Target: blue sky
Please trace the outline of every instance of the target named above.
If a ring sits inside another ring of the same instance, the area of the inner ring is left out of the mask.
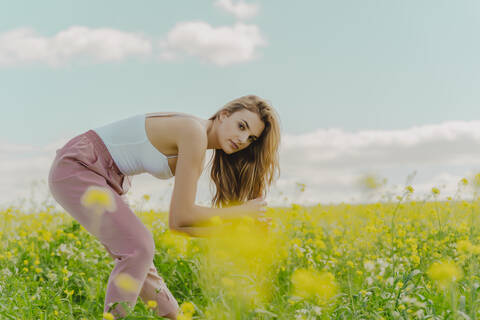
[[[220,66],[206,62],[194,56],[174,61],[158,61],[151,56],[146,58],[128,57],[118,62],[72,59],[65,65],[56,68],[40,62],[0,66],[0,104],[9,117],[3,117],[0,135],[2,140],[17,143],[43,144],[140,112],[167,111],[176,110],[207,117],[229,100],[248,93],[257,94],[271,100],[281,116],[284,133],[305,133],[316,129],[334,127],[349,130],[374,129],[397,129],[452,120],[473,120],[480,116],[480,77],[478,32],[480,28],[480,3],[476,1],[321,1],[249,1],[260,6],[259,14],[242,23],[256,26],[268,44],[255,48],[256,59]],[[62,1],[45,2],[17,1],[0,3],[0,34],[22,27],[33,28],[38,36],[50,37],[72,26],[83,26],[91,28],[111,28],[126,32],[140,32],[155,41],[165,36],[177,23],[187,21],[203,21],[214,27],[235,25],[239,19],[213,5],[215,1]]]
[[[341,1],[257,1],[223,0],[201,1],[33,1],[0,2],[0,103],[3,113],[0,129],[0,204],[24,196],[32,198],[28,191],[32,181],[45,181],[56,150],[71,138],[90,129],[140,113],[167,111],[178,111],[208,118],[230,100],[246,94],[256,94],[269,100],[278,111],[282,124],[281,175],[268,199],[279,204],[286,196],[291,201],[307,203],[372,200],[357,182],[371,174],[388,179],[388,185],[377,196],[401,192],[407,177],[416,171],[412,184],[421,200],[436,186],[442,190],[442,196],[455,194],[460,178],[470,178],[480,171],[480,40],[480,2],[472,0],[460,1],[431,0],[423,1],[361,0]],[[143,173],[135,178],[130,198],[139,200],[146,192],[162,207],[167,208],[173,180],[161,181]],[[208,171],[199,181],[197,200],[208,202]],[[297,182],[308,186],[303,194],[299,193]]]

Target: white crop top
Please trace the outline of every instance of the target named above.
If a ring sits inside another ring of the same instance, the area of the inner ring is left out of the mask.
[[[119,170],[124,174],[128,176],[134,175],[146,172],[160,179],[168,179],[174,176],[168,164],[168,158],[178,157],[177,155],[167,156],[156,149],[150,142],[146,134],[145,124],[146,120],[146,114],[140,114],[134,116],[92,129],[98,134],[106,146]]]

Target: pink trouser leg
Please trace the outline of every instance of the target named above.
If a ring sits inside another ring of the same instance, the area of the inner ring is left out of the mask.
[[[157,311],[159,315],[164,315],[177,310],[178,304],[166,287],[162,279],[157,273],[153,263],[155,247],[151,233],[123,200],[120,195],[111,188],[104,177],[92,171],[75,161],[64,159],[59,173],[55,173],[56,167],[52,167],[49,177],[49,185],[51,193],[58,203],[87,230],[99,239],[115,261],[115,266],[109,277],[105,299],[104,312],[108,311],[110,305],[115,302],[127,302],[130,306],[134,306],[140,294],[144,301],[155,300],[158,304]],[[100,215],[85,207],[80,202],[81,197],[90,185],[110,189],[116,204],[116,210],[112,212],[107,211]],[[137,290],[127,292],[116,286],[113,280],[121,273],[127,274],[139,284]],[[109,311],[117,317],[125,315],[125,310],[118,304],[115,309]],[[65,170],[72,172],[68,175]],[[155,289],[160,289],[157,293]]]
[[[152,262],[142,288],[140,294],[141,299],[146,303],[150,300],[157,301],[157,306],[155,309],[156,313],[160,316],[170,315],[177,314],[179,307],[177,302],[166,285],[162,277],[158,274],[153,262]]]

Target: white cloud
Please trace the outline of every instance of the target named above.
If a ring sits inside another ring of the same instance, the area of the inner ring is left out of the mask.
[[[59,32],[55,35],[51,37],[40,36],[32,28],[20,28],[5,32],[0,34],[0,66],[9,66],[35,62],[46,63],[53,66],[62,65],[74,59],[85,58],[91,59],[95,61],[120,61],[132,56],[142,56],[151,54],[152,48],[151,42],[141,34],[121,31],[109,28],[103,28],[93,29],[82,26],[73,26],[65,30]]]
[[[253,17],[257,15],[260,9],[259,4],[251,4],[247,3],[242,0],[238,1],[235,3],[231,0],[217,0],[214,5],[219,8],[225,11],[234,15],[238,19],[248,19]]]
[[[206,62],[221,66],[250,61],[258,58],[257,48],[268,45],[257,26],[240,23],[230,26],[211,27],[208,23],[200,21],[177,23],[158,43],[158,48],[154,48],[152,40],[148,37],[141,34],[121,31],[109,28],[92,29],[84,26],[73,26],[50,37],[40,36],[32,28],[20,28],[0,33],[0,67],[13,66],[35,63],[43,63],[53,66],[62,66],[68,63],[86,60],[96,62],[121,61],[131,57],[150,57],[154,50],[159,50],[161,60],[173,60],[185,55],[197,57]]]
[[[421,198],[428,194],[433,186],[440,187],[442,196],[453,196],[462,177],[470,178],[480,170],[480,121],[469,122],[448,122],[440,124],[415,127],[402,130],[394,130],[349,132],[338,129],[321,129],[311,133],[296,135],[284,134],[282,142],[280,156],[281,176],[266,198],[270,205],[283,205],[293,202],[307,204],[374,200],[380,197],[372,198],[360,189],[357,182],[362,175],[373,172],[388,179],[387,187],[383,191],[385,195],[401,192],[406,182],[406,177],[416,170],[416,175],[411,183],[415,189],[415,195]],[[66,143],[69,139],[63,139],[41,147],[14,144],[5,142],[0,143],[0,172],[2,179],[0,186],[0,205],[17,202],[20,197],[30,198],[35,197],[37,203],[49,198],[46,180],[56,150]],[[134,177],[132,187],[128,195],[131,204],[140,204],[142,194],[151,194],[151,201],[145,208],[165,209],[169,206],[174,180],[159,180],[147,174],[142,174]],[[197,204],[210,205],[211,193],[208,167],[200,178],[198,185]],[[35,196],[30,188],[32,181],[37,181],[38,189]],[[305,192],[300,192],[297,182],[306,184]],[[205,155],[210,158],[211,150]],[[53,200],[49,199],[50,204],[56,204]]]
[[[267,45],[266,41],[261,35],[258,27],[254,25],[248,25],[241,23],[237,23],[233,26],[228,26],[214,27],[205,22],[198,21],[179,23],[168,33],[164,39],[160,41],[160,48],[162,49],[161,58],[167,60],[172,60],[183,54],[198,57],[205,61],[221,66],[243,62],[250,61],[259,57],[255,50],[259,47]]]
[[[432,186],[444,186],[446,192],[450,192],[457,187],[458,180],[463,176],[471,176],[480,170],[480,120],[469,122],[448,122],[440,124],[419,126],[401,130],[386,130],[350,132],[339,129],[320,129],[308,134],[285,136],[282,145],[281,167],[285,178],[296,179],[300,182],[307,184],[307,191],[303,197],[314,201],[348,201],[352,199],[361,200],[362,194],[356,185],[358,178],[364,174],[375,173],[388,179],[390,187],[403,186],[408,175],[416,170],[417,174],[413,182],[417,191],[428,193]]]

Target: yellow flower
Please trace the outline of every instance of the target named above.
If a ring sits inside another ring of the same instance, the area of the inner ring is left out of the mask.
[[[222,285],[224,285],[226,287],[233,287],[235,285],[234,281],[228,278],[224,277],[222,278],[221,279]]]
[[[108,312],[104,313],[103,314],[103,318],[106,320],[113,320],[116,318],[113,316],[114,315]]]
[[[291,278],[292,283],[294,287],[294,295],[303,298],[307,299],[315,297],[320,301],[317,302],[325,302],[331,299],[337,293],[337,286],[334,277],[331,273],[327,272],[320,273],[311,269],[309,270],[301,268],[294,271]]]
[[[420,262],[420,257],[417,255],[415,254],[411,256],[410,259],[415,265],[418,265]]]
[[[69,296],[73,295],[74,291],[73,289],[69,291],[68,289],[65,289],[64,292],[67,296]]]
[[[468,240],[459,240],[457,243],[457,250],[463,253],[470,254],[472,247],[472,245],[470,241]]]
[[[177,316],[177,320],[191,320],[192,318],[190,314],[180,314]]]
[[[148,300],[147,305],[149,308],[153,308],[152,309],[157,307],[157,302],[153,300]]]
[[[90,186],[81,197],[81,202],[83,206],[93,209],[98,215],[106,211],[112,212],[116,210],[116,205],[115,198],[112,193],[108,188],[104,188],[96,186]]]
[[[434,187],[431,189],[432,194],[437,195],[441,192],[440,191],[438,188]]]
[[[187,314],[193,315],[195,312],[195,308],[193,304],[194,303],[188,302],[183,302],[180,308],[182,312],[182,313]]]
[[[458,280],[462,278],[463,274],[460,268],[456,266],[453,261],[447,260],[448,261],[435,262],[431,265],[427,272],[428,276],[433,280],[437,282],[437,283],[441,288],[445,288],[449,284]]]
[[[146,201],[148,201],[150,199],[150,195],[146,194],[141,197]]]
[[[327,248],[326,247],[326,244],[322,240],[317,238],[314,243],[316,248],[323,249]]]
[[[413,187],[409,185],[410,186],[408,186],[405,188],[407,192],[412,193],[414,192],[414,188]]]
[[[210,218],[210,222],[214,225],[221,225],[223,223],[221,218],[218,216],[214,216]]]
[[[137,292],[139,287],[139,282],[135,279],[126,273],[121,273],[119,274],[118,274],[114,281],[115,285],[119,288],[127,292]]]
[[[463,185],[467,185],[468,184],[468,180],[466,178],[462,178],[460,181],[461,184]]]

